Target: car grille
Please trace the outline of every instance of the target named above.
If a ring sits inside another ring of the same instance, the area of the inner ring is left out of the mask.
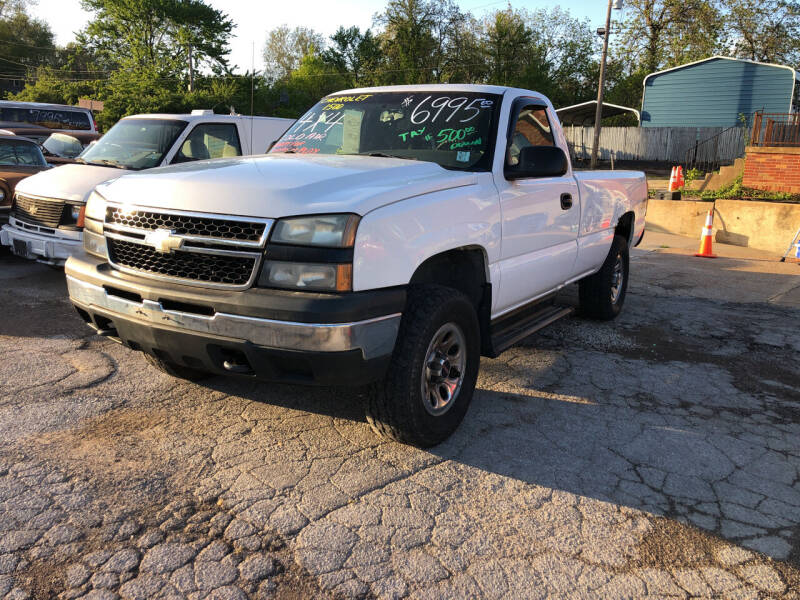
[[[106,210],[104,225],[110,264],[115,268],[142,276],[175,281],[184,284],[210,287],[243,289],[252,285],[257,275],[272,220],[253,218],[227,218],[211,214],[159,210],[110,204]],[[154,232],[164,233],[170,238],[180,238],[177,245],[170,250],[160,252],[147,238]]]
[[[210,254],[179,250],[168,253],[160,253],[144,244],[107,237],[109,257],[112,264],[134,270],[173,278],[199,282],[235,286],[243,286],[249,283],[259,259],[258,253],[248,253],[252,256],[232,256],[224,254]]]
[[[106,219],[106,225],[111,227],[115,225],[142,230],[168,229],[176,234],[181,235],[250,242],[259,242],[264,238],[267,226],[263,223],[215,218],[191,215],[166,213],[142,210],[127,210],[113,206],[107,208]]]
[[[11,216],[18,219],[34,224],[54,228],[58,227],[64,211],[64,201],[28,197],[17,193],[15,200]]]

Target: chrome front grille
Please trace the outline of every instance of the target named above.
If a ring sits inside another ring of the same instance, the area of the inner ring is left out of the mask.
[[[107,208],[105,221],[107,227],[117,229],[151,230],[162,229],[172,230],[176,234],[198,237],[260,243],[266,237],[267,227],[265,223],[252,221],[185,214],[164,213],[159,211],[139,209],[127,210],[120,207],[112,206]]]
[[[46,199],[17,194],[15,198],[14,206],[11,212],[11,216],[26,222],[51,228],[57,228],[60,222],[64,211],[64,200]]]
[[[266,240],[273,221],[269,219],[226,217],[215,215],[134,207],[130,208],[110,204],[106,212],[104,226],[110,264],[119,270],[153,278],[191,285],[235,289],[244,289],[251,286],[257,277]],[[160,236],[166,236],[170,239],[169,249],[155,240]]]

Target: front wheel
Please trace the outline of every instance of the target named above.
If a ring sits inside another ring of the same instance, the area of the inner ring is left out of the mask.
[[[626,238],[617,234],[613,240],[611,248],[601,268],[597,273],[585,278],[579,282],[579,293],[581,313],[585,316],[596,319],[607,320],[615,318],[621,311],[626,294],[629,274],[629,250]]]
[[[392,358],[385,378],[370,388],[366,417],[373,429],[382,436],[421,447],[430,447],[447,439],[456,429],[466,413],[475,388],[480,358],[480,338],[478,321],[474,307],[467,297],[456,290],[438,285],[423,285],[410,290]]]

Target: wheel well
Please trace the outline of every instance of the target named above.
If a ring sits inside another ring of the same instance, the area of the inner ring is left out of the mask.
[[[487,281],[487,268],[484,250],[477,248],[460,248],[435,255],[427,259],[416,269],[409,283],[415,285],[433,283],[457,289],[466,295],[478,309],[483,299],[485,285]]]
[[[615,234],[624,236],[630,246],[632,240],[635,218],[634,212],[627,212],[621,216],[615,229]]]
[[[488,263],[484,249],[477,247],[466,247],[448,251],[431,257],[422,263],[414,273],[410,281],[410,285],[433,283],[457,289],[466,295],[474,305],[480,326],[482,349],[482,354],[485,354],[490,334],[491,306],[491,286],[488,276]]]

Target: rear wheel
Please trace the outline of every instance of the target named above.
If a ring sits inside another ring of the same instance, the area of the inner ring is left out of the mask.
[[[423,447],[433,446],[443,441],[455,431],[466,413],[475,388],[480,358],[479,326],[474,307],[465,295],[453,289],[436,285],[422,285],[414,288],[410,291],[391,362],[385,378],[370,388],[367,413],[368,422],[379,435]]]
[[[191,381],[197,381],[208,378],[213,375],[209,372],[184,366],[168,361],[163,360],[150,354],[145,354],[145,359],[153,366],[163,372],[171,376]]]
[[[581,313],[585,316],[596,319],[607,320],[615,318],[621,311],[625,298],[627,289],[629,272],[629,250],[626,238],[617,234],[613,240],[611,249],[602,267],[597,273],[585,278],[579,282],[579,292]]]

